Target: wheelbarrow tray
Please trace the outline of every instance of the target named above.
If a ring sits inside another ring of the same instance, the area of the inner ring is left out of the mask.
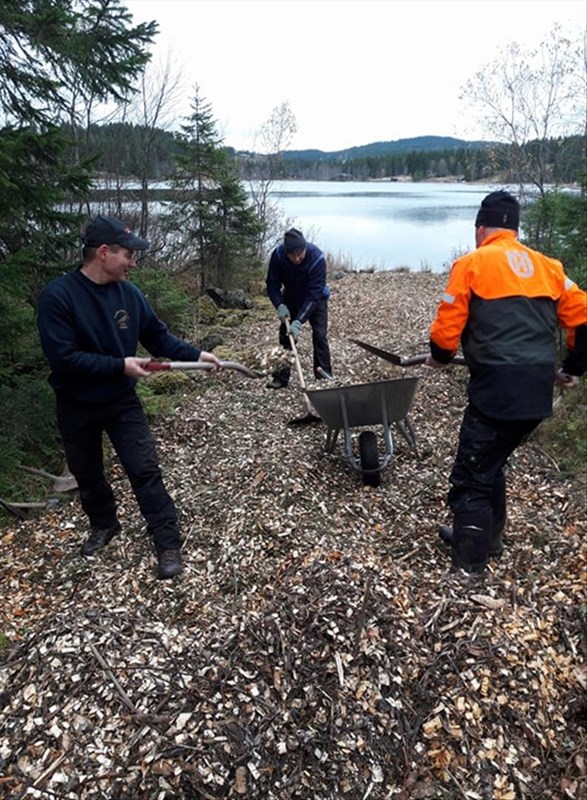
[[[379,486],[381,472],[391,461],[394,449],[392,427],[394,423],[409,445],[416,447],[416,437],[408,415],[419,379],[412,377],[331,388],[305,390],[312,404],[327,427],[325,451],[332,453],[340,431],[344,432],[345,449],[347,460],[352,469],[362,474],[364,484],[374,486]],[[376,437],[372,430],[363,430],[359,437],[360,459],[354,455],[352,428],[365,428],[382,424],[385,452],[382,457],[379,453]]]
[[[332,430],[376,425],[380,424],[386,419],[389,423],[402,420],[407,416],[412,403],[418,381],[418,377],[411,377],[332,388],[305,390],[312,404],[326,425]]]

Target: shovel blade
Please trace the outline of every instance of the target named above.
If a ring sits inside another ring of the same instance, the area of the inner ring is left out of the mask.
[[[402,365],[402,358],[398,355],[372,345],[357,339],[351,338],[350,341],[351,341],[367,351],[384,359],[396,365]]]
[[[351,338],[351,341],[369,352],[380,357],[389,362],[395,365],[404,367],[424,364],[427,358],[427,354],[421,354],[410,357],[403,357],[359,340]],[[466,362],[463,356],[454,356],[450,363],[458,365],[465,365]]]

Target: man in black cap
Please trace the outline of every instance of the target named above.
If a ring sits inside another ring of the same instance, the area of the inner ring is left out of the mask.
[[[429,366],[444,367],[452,360],[460,342],[469,370],[468,401],[460,431],[458,450],[450,477],[448,502],[453,515],[453,527],[442,526],[439,532],[444,541],[451,544],[453,569],[482,572],[490,558],[499,558],[503,549],[502,533],[506,524],[506,486],[504,468],[510,455],[552,411],[554,384],[570,389],[587,370],[587,295],[565,275],[562,264],[518,242],[519,202],[507,191],[495,191],[484,197],[475,222],[476,250],[455,261],[431,330]],[[557,325],[567,330],[567,351],[560,370],[555,373]]]
[[[304,323],[308,321],[312,329],[314,375],[317,379],[324,377],[319,370],[331,375],[330,351],[327,334],[328,324],[328,298],[330,293],[326,283],[326,261],[321,249],[306,241],[302,233],[296,227],[285,231],[283,243],[274,250],[270,258],[266,282],[268,296],[276,309],[280,321],[279,344],[286,349],[291,350],[285,322],[290,319],[290,331],[296,342]],[[280,389],[288,385],[291,370],[286,364],[274,372],[268,388]]]
[[[104,474],[102,443],[103,432],[107,433],[125,470],[155,545],[160,578],[171,578],[182,571],[181,543],[175,506],[164,486],[154,441],[135,389],[137,379],[149,376],[146,366],[151,359],[136,357],[138,342],[153,356],[181,360],[210,362],[217,370],[221,365],[217,358],[170,334],[166,326],[157,316],[138,287],[125,279],[136,266],[135,251],[147,250],[150,243],[134,235],[128,227],[114,217],[98,216],[88,226],[83,237],[83,265],[49,283],[41,293],[38,306],[38,325],[42,346],[51,368],[49,381],[55,392],[57,419],[69,467],[78,484],[82,506],[89,519],[91,532],[81,549],[84,556],[91,556],[106,545],[121,530],[113,491]]]

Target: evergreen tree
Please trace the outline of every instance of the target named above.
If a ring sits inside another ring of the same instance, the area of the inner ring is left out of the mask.
[[[587,286],[587,176],[583,175],[580,193],[569,193],[555,190],[537,198],[535,202],[530,204],[525,211],[523,221],[524,241],[531,246],[536,246],[537,232],[540,231],[541,247],[547,254],[562,261],[566,273],[585,290]],[[547,228],[544,224],[544,219],[550,221]]]
[[[151,41],[156,29],[154,22],[132,27],[130,15],[118,0],[4,0],[0,6],[0,113],[5,124],[0,131],[0,311],[10,308],[13,315],[23,304],[33,307],[37,291],[51,268],[61,268],[71,257],[81,221],[78,215],[65,211],[65,202],[74,198],[80,203],[88,197],[92,162],[88,160],[71,161],[71,147],[63,121],[71,117],[73,91],[100,100],[124,98],[149,57],[143,48]],[[13,357],[24,340],[18,325],[0,330],[0,355]]]
[[[133,26],[128,11],[116,0],[0,0],[0,225],[0,473],[0,495],[11,482],[5,478],[16,465],[31,458],[38,461],[40,440],[54,448],[51,433],[52,403],[45,397],[48,390],[34,319],[36,299],[40,287],[59,270],[66,268],[74,261],[83,219],[79,212],[89,193],[92,164],[68,139],[83,110],[87,114],[93,102],[124,99],[149,57],[145,48],[156,32],[155,22]]]
[[[200,292],[212,283],[228,289],[237,278],[241,278],[240,270],[255,263],[255,243],[263,225],[248,202],[246,193],[238,177],[233,159],[223,147],[210,106],[196,87],[192,105],[192,113],[181,127],[181,133],[177,135],[177,171],[172,183],[174,199],[170,205],[170,212],[165,219],[165,227],[174,243],[174,256],[181,265],[190,269],[196,278]]]

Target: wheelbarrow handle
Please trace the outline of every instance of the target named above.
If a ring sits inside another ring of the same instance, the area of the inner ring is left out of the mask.
[[[194,361],[186,362],[179,361],[163,362],[151,361],[144,367],[151,372],[177,370],[211,370],[215,368],[215,365],[209,362]],[[262,377],[260,374],[239,363],[230,361],[219,361],[222,369],[232,370],[237,371],[251,378],[258,378]]]
[[[404,367],[418,365],[425,363],[428,357],[428,354],[422,354],[411,357],[403,357],[398,361],[399,365]],[[458,365],[467,365],[463,356],[454,356],[447,365],[453,364]]]

